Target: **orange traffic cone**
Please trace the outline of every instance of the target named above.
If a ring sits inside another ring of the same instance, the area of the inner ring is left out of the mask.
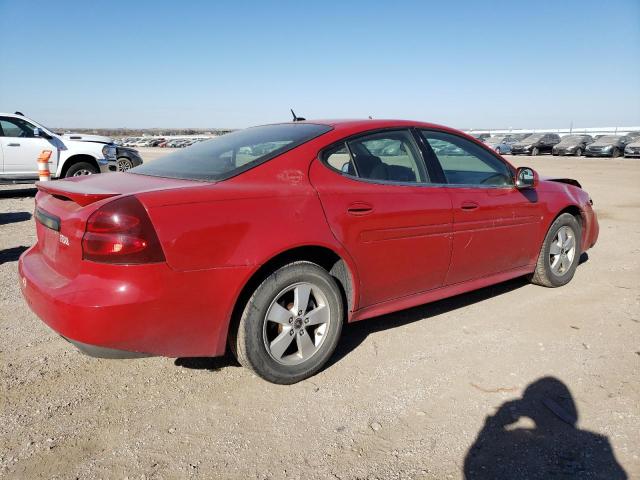
[[[43,150],[38,157],[38,165],[39,181],[50,181],[51,177],[49,166],[49,160],[51,156],[52,152],[51,150]]]

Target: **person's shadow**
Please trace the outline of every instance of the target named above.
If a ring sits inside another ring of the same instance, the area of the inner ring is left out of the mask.
[[[578,412],[569,389],[558,378],[544,377],[529,385],[520,399],[503,403],[494,416],[488,416],[483,427],[466,456],[464,466],[465,479],[560,479],[579,478],[616,480],[627,478],[627,474],[617,461],[611,446],[606,436],[577,428]],[[534,426],[525,425],[532,422]]]

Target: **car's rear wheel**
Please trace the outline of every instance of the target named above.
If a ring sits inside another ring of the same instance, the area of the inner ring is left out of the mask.
[[[582,156],[582,152],[583,153],[581,148],[578,148],[575,153],[575,156],[579,157]]]
[[[531,155],[533,156],[537,156],[539,153],[539,149],[537,147],[533,147],[531,151]]]
[[[579,261],[581,238],[581,226],[573,215],[566,213],[559,216],[550,227],[542,246],[537,262],[536,269],[531,278],[533,283],[548,287],[558,287],[567,284],[573,277]]]
[[[230,345],[239,362],[267,381],[282,384],[291,384],[312,376],[320,370],[334,352],[341,332],[343,319],[343,305],[341,293],[335,281],[326,270],[311,262],[299,261],[281,267],[266,278],[256,289],[247,302],[241,317],[237,330],[230,335]]]
[[[64,177],[69,177],[90,175],[98,173],[98,171],[95,166],[87,162],[77,162],[69,167]]]

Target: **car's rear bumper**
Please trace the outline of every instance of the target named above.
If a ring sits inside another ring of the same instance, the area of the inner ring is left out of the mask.
[[[216,356],[224,353],[230,316],[235,301],[250,272],[250,267],[233,267],[184,272],[175,271],[164,263],[144,265],[122,266],[84,262],[80,272],[73,278],[63,277],[52,268],[36,244],[22,255],[19,262],[19,269],[22,291],[31,309],[50,327],[64,337],[77,344],[96,347],[95,352],[105,349],[147,355],[158,355],[171,357],[192,356]]]

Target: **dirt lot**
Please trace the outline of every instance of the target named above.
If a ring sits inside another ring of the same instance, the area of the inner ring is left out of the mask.
[[[520,280],[347,327],[332,364],[314,378],[289,387],[268,384],[238,366],[230,357],[215,359],[98,360],[83,356],[30,313],[19,292],[16,257],[34,241],[33,189],[9,188],[0,192],[0,478],[80,478],[339,478],[463,478],[466,460],[468,478],[496,478],[503,467],[511,478],[597,478],[592,469],[596,464],[601,478],[618,478],[623,468],[630,478],[640,478],[640,160],[515,157],[515,163],[533,165],[541,174],[577,177],[592,195],[601,223],[600,240],[567,287],[549,290]],[[147,159],[165,152],[143,152]],[[620,465],[617,474],[613,454]]]

